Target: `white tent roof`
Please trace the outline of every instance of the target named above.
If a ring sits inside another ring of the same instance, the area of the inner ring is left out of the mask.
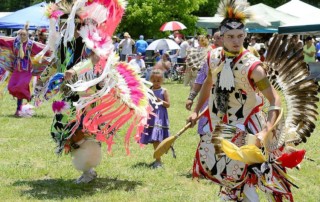
[[[276,32],[279,26],[292,23],[297,21],[299,18],[295,16],[282,12],[273,8],[262,3],[258,3],[260,4],[253,5],[248,8],[248,10],[250,10],[254,13],[255,13],[257,17],[264,20],[265,21],[270,23],[272,25],[270,25],[266,27],[263,26],[258,24],[257,22],[247,21],[246,26],[249,29],[260,29],[261,34],[262,33],[267,33],[266,31]],[[197,26],[201,27],[210,28],[218,28],[223,18],[217,14],[213,17],[199,17],[198,19]]]
[[[10,14],[12,14],[12,12],[0,12],[0,18],[6,16]]]
[[[303,2],[299,0],[291,0],[291,1],[275,9],[296,16],[300,19],[298,20],[279,27],[279,33],[291,33],[308,34],[312,33],[316,34],[320,33],[320,9],[318,8]]]
[[[318,19],[320,18],[320,9],[299,0],[292,0],[287,3],[286,3],[281,6],[280,6],[275,9],[278,10],[282,12],[287,13],[291,15],[306,19],[309,15],[309,18]]]
[[[284,12],[271,7],[262,3],[258,3],[260,4],[256,4],[249,7],[248,10],[251,10],[256,16],[265,20],[271,23],[274,22],[279,22],[281,26],[282,25],[295,22],[297,19],[298,21],[298,17],[289,13]]]

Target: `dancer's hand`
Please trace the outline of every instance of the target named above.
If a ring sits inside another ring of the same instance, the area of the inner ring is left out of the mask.
[[[190,111],[193,104],[193,101],[188,99],[186,102],[186,106],[185,104],[186,109]]]
[[[91,60],[93,65],[97,64],[100,60],[100,57],[98,55],[94,54],[91,55]]]
[[[257,137],[256,140],[255,145],[259,148],[261,148],[263,146],[263,142],[266,137],[267,133],[267,131],[263,130],[258,133],[254,135]]]
[[[189,123],[190,121],[191,125],[190,128],[191,126],[191,128],[195,126],[197,122],[198,113],[197,112],[193,112],[187,119],[187,123]]]
[[[76,74],[75,70],[71,69],[69,70],[67,70],[64,74],[64,79],[68,81],[72,79],[72,77]]]

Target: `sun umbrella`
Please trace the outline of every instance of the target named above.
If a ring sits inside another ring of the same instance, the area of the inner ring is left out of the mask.
[[[170,39],[159,39],[154,41],[147,47],[146,51],[147,50],[175,50],[180,49],[180,46],[174,41]]]
[[[162,25],[160,29],[160,31],[170,31],[181,30],[186,29],[186,26],[181,23],[182,22],[174,21],[169,21],[171,22],[167,22]]]

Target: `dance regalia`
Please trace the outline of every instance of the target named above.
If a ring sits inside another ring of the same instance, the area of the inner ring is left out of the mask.
[[[302,49],[292,55],[291,50],[297,47],[288,47],[288,38],[277,34],[272,41],[265,61],[262,63],[246,50],[241,50],[238,55],[219,49],[213,50],[209,57],[211,78],[214,85],[209,98],[209,109],[210,131],[201,138],[196,156],[197,162],[194,169],[196,177],[201,172],[205,177],[220,185],[222,199],[238,201],[260,201],[255,189],[258,188],[266,194],[269,201],[275,201],[280,202],[286,199],[293,201],[293,197],[290,189],[293,184],[293,179],[286,173],[286,169],[297,167],[304,158],[306,150],[298,150],[294,146],[307,141],[314,129],[317,118],[318,100],[317,93],[319,86],[310,78],[308,69],[303,60]],[[222,0],[218,8],[218,13],[224,18],[220,25],[220,34],[224,35],[231,30],[239,30],[245,34],[245,23],[247,19],[258,22],[262,25],[268,25],[254,16],[248,8],[250,4],[246,1]],[[286,112],[279,106],[269,106],[260,95],[256,85],[262,90],[273,88],[283,95]],[[268,106],[269,111],[277,110],[279,112],[273,126],[268,127],[264,137],[260,137],[259,131],[263,129],[267,122],[265,117],[261,110],[264,106]],[[251,80],[251,74],[259,65],[266,70],[266,77],[255,83]],[[261,144],[261,149],[256,146],[257,138]]]
[[[76,71],[77,75],[80,75],[79,68],[76,68],[80,65],[83,71],[83,66],[87,68],[85,71],[88,72],[93,72],[93,66],[91,60],[85,59],[90,51],[91,50],[86,49],[81,37],[77,38],[67,43],[67,47],[61,44],[60,49],[60,60],[56,62],[58,63],[57,68],[53,69],[57,71],[50,71],[46,72],[47,74],[42,74],[40,79],[44,84],[47,83],[44,98],[49,99],[56,95],[59,90],[62,98],[62,101],[54,101],[52,106],[55,114],[51,128],[51,135],[54,140],[57,144],[57,148],[56,153],[60,154],[64,149],[67,154],[70,150],[71,152],[72,147],[78,147],[71,140],[71,131],[74,126],[76,119],[75,113],[76,109],[73,103],[78,101],[79,97],[79,94],[71,91],[67,85],[68,83],[64,81],[63,73],[71,68]],[[76,130],[82,131],[81,123],[80,125]],[[56,73],[51,76],[48,75],[54,73]]]
[[[212,89],[209,100],[209,107],[211,128],[215,128],[220,122],[227,124],[239,133],[231,134],[225,138],[236,144],[238,147],[245,145],[245,131],[255,134],[260,131],[267,122],[261,113],[260,107],[263,103],[262,98],[257,94],[250,78],[250,74],[261,62],[248,51],[245,50],[236,57],[234,57],[232,63],[234,64],[232,68],[235,79],[235,87],[233,91],[228,94],[227,103],[223,103],[216,97],[226,95],[226,93],[218,91],[217,83],[215,83],[215,88]],[[201,174],[224,187],[221,193],[230,199],[238,198],[241,194],[244,184],[249,183],[251,179],[248,173],[248,166],[244,163],[239,161],[235,161],[225,156],[218,158],[215,153],[215,149],[211,143],[212,135],[212,130],[202,137],[198,149],[196,156],[197,165],[195,165]],[[210,67],[214,69],[224,65],[225,56],[223,53],[222,48],[217,48],[211,52],[209,62],[210,60]],[[222,114],[218,109],[226,106],[222,106],[226,104],[228,109],[226,113]],[[213,80],[217,82],[218,78],[213,78]]]
[[[25,43],[21,43],[19,36],[15,38],[9,37],[0,37],[0,65],[2,69],[2,81],[5,81],[4,75],[4,69],[7,71],[12,73],[8,83],[8,89],[10,94],[19,99],[25,99],[30,101],[31,97],[29,86],[32,76],[36,76],[40,74],[46,66],[45,62],[41,64],[34,61],[34,56],[44,49],[44,45],[40,44],[28,39]]]
[[[55,67],[48,68],[43,75],[44,80],[42,86],[38,90],[39,94],[38,99],[47,99],[57,92],[63,93],[63,101],[57,101],[53,103],[53,109],[56,114],[52,128],[51,133],[58,145],[57,153],[77,151],[79,147],[77,137],[93,138],[99,141],[106,142],[110,147],[113,143],[113,131],[117,130],[122,127],[125,123],[130,123],[128,131],[125,137],[127,150],[130,136],[135,131],[137,135],[134,137],[138,140],[150,113],[153,109],[149,104],[148,97],[155,102],[156,99],[153,94],[135,72],[133,68],[127,64],[118,62],[118,57],[113,51],[112,36],[123,15],[126,2],[115,0],[99,1],[77,0],[73,5],[64,29],[57,33],[54,26],[60,14],[59,7],[51,3],[47,9],[50,22],[49,42],[46,48],[52,50],[54,54],[59,55],[56,47],[60,45],[55,43],[60,42],[67,48],[61,48],[60,58],[73,58],[74,62],[71,66],[61,60],[61,64],[56,64]],[[99,57],[99,61],[95,64],[92,63],[90,58],[82,60],[77,58],[68,57],[69,44],[73,38],[75,24],[74,23],[76,14],[83,23],[78,32],[82,40],[86,45],[87,48],[82,48],[75,44],[71,47],[76,47],[74,53],[84,50],[90,49],[95,55]],[[76,76],[71,82],[64,82],[63,74],[56,74],[55,76],[48,76],[59,69],[63,73],[63,69],[69,69],[69,67],[76,71]],[[63,34],[63,38],[59,37]]]
[[[288,41],[281,36],[276,36],[270,47],[271,52],[267,56],[266,61],[263,65],[259,60],[246,50],[242,51],[238,56],[232,58],[231,67],[234,78],[234,87],[229,93],[218,88],[221,72],[213,75],[213,81],[215,85],[211,92],[209,100],[209,106],[211,130],[201,138],[196,155],[195,176],[200,173],[222,187],[220,194],[224,200],[243,200],[243,196],[251,197],[250,201],[259,201],[258,196],[253,191],[256,187],[264,192],[270,201],[282,201],[284,198],[293,201],[291,190],[293,183],[293,178],[286,174],[286,169],[296,167],[304,158],[305,150],[297,150],[293,146],[306,141],[315,128],[314,122],[317,118],[317,92],[318,86],[308,77],[309,73],[301,55],[301,50],[295,55],[286,57],[292,51],[283,49]],[[255,134],[262,130],[266,123],[266,119],[262,108],[266,104],[257,92],[255,86],[250,78],[251,72],[259,65],[267,66],[268,77],[275,89],[282,93],[287,105],[287,115],[265,139],[261,150],[255,146],[248,144],[249,134]],[[212,71],[225,66],[227,56],[219,48],[210,53],[210,66]],[[223,155],[216,149],[214,141],[217,134],[222,138],[224,143],[222,147]],[[308,113],[303,117],[299,116],[302,107]]]

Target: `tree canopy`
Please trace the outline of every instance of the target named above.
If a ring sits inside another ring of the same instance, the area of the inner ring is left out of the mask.
[[[160,37],[167,33],[161,33],[159,29],[163,23],[170,21],[178,21],[183,23],[188,28],[185,34],[193,34],[195,30],[195,25],[197,21],[197,16],[194,15],[193,12],[199,10],[199,6],[207,2],[207,0],[178,0],[174,1],[170,0],[129,0],[129,2],[125,15],[119,28],[120,32],[128,31],[132,36],[139,36],[141,33],[149,38],[156,37]]]

